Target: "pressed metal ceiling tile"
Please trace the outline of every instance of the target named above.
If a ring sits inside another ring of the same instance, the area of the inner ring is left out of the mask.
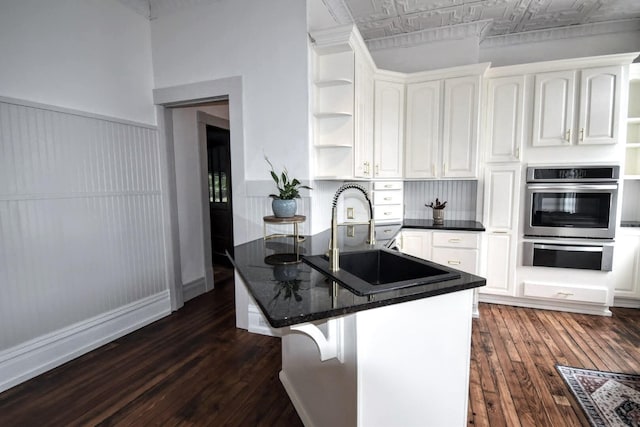
[[[485,21],[491,22],[485,35],[504,35],[535,30],[619,20],[640,19],[640,0],[343,0],[349,9],[365,40],[418,31],[441,29],[450,26]]]

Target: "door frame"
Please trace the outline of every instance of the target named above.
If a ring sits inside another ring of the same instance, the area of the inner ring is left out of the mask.
[[[174,142],[173,137],[173,115],[172,108],[183,106],[196,106],[200,104],[228,98],[229,106],[229,123],[232,166],[232,182],[233,188],[232,209],[234,213],[234,223],[233,227],[234,243],[240,241],[240,230],[247,228],[246,215],[240,214],[246,210],[246,189],[244,161],[243,96],[242,78],[237,76],[227,78],[153,89],[153,101],[156,106],[159,142],[164,149],[160,153],[161,172],[163,177],[163,212],[164,216],[166,279],[169,292],[172,312],[184,306],[184,301],[180,252]],[[203,215],[203,228],[210,225],[209,215]],[[207,190],[206,200],[208,201],[208,185],[203,186],[203,190]],[[211,242],[209,237],[208,252],[211,256]],[[200,154],[200,163],[207,157]],[[205,243],[205,259],[207,256],[206,241]],[[205,267],[205,280],[208,281],[207,274]],[[206,262],[211,263],[211,258]]]
[[[229,130],[230,121],[222,118],[213,116],[203,111],[196,111],[197,123],[197,130],[199,150],[201,197],[201,204],[203,224],[203,246],[205,273],[205,293],[214,289],[212,253],[211,228],[210,214],[208,172],[207,135],[206,126],[210,125]],[[231,177],[231,183],[233,186],[233,166],[232,164]],[[232,192],[232,213],[233,211],[233,189]]]

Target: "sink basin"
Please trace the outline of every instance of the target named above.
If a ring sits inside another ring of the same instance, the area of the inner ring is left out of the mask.
[[[330,271],[328,257],[324,255],[304,256],[303,261],[347,288],[357,295],[363,296],[383,292],[460,278],[459,272],[437,264],[390,250],[378,249],[362,251],[341,253],[339,257],[340,271]]]

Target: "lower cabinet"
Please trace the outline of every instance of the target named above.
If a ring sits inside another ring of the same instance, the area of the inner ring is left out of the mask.
[[[400,250],[404,253],[472,274],[479,274],[479,249],[481,245],[481,234],[477,232],[455,231],[440,231],[416,229],[401,230]],[[477,290],[474,294],[473,313],[477,318],[478,312]]]
[[[640,229],[628,229],[622,228],[620,233],[616,238],[616,247],[614,251],[614,259],[613,270],[615,287],[614,290],[614,306],[623,307],[640,308]]]

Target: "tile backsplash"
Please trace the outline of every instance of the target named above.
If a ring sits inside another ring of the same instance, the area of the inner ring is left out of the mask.
[[[432,218],[431,208],[424,206],[437,198],[441,201],[447,201],[445,216],[447,220],[476,220],[477,190],[477,181],[473,180],[444,180],[440,181],[406,181],[404,184],[404,190],[405,218],[428,219]]]

